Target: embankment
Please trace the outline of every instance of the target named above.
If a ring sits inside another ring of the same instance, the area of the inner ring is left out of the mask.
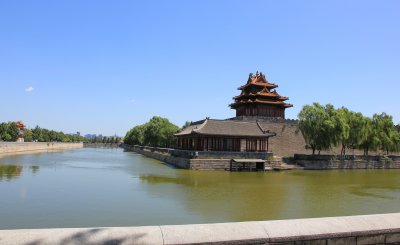
[[[265,159],[273,155],[269,152],[248,152],[244,153],[240,152],[203,152],[185,151],[165,148],[138,146],[126,145],[121,145],[124,149],[138,153],[148,157],[156,159],[165,162],[178,168],[197,170],[229,170],[231,161],[234,158],[252,158]],[[274,164],[274,161],[267,161],[267,164]]]
[[[97,228],[37,229],[23,230],[0,230],[0,245],[12,244],[19,245],[34,244],[38,245],[57,244],[97,244],[101,245],[110,244],[225,244],[344,244],[400,244],[400,213],[385,214],[352,216],[305,219],[285,220],[206,224],[177,225],[131,227]]]
[[[318,170],[341,169],[400,169],[400,156],[372,156],[354,155],[344,156],[342,159],[340,156],[332,155],[311,155],[295,154],[293,160],[297,164],[301,166],[306,170]]]
[[[70,149],[77,148],[81,148],[83,147],[83,143],[58,143],[48,142],[50,143],[42,142],[26,142],[22,143],[16,142],[0,142],[0,156],[4,155],[17,154],[37,152],[44,152],[58,150]]]

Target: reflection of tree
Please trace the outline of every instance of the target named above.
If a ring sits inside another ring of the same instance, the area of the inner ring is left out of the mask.
[[[29,168],[31,168],[33,174],[34,174],[39,171],[40,166],[34,165],[33,165]]]
[[[9,181],[21,175],[23,166],[18,165],[0,165],[0,181],[4,179],[3,178],[8,180]]]
[[[291,187],[285,184],[285,174],[277,173],[241,173],[219,172],[197,171],[180,171],[176,176],[148,175],[140,176],[141,181],[151,184],[149,191],[151,194],[174,200],[180,204],[184,204],[190,212],[200,214],[208,222],[245,221],[274,219],[281,218],[286,210],[285,204]]]

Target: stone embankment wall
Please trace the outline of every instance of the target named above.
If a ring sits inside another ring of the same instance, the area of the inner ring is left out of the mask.
[[[77,148],[81,148],[83,147],[83,143],[60,143],[32,142],[26,142],[22,143],[12,142],[0,142],[0,155],[5,154],[14,154],[23,153],[28,152],[26,153],[37,151],[42,151],[46,152],[47,151],[57,150],[68,149]]]
[[[151,158],[159,160],[172,165],[179,168],[190,169],[190,159],[189,159],[178,157],[171,156],[169,152],[170,149],[161,148],[145,147],[122,144],[122,147],[126,150],[135,152]]]
[[[270,153],[253,153],[242,154],[218,152],[211,153],[204,152],[204,154],[200,154],[203,153],[198,151],[199,155],[195,157],[187,152],[183,152],[179,149],[177,153],[175,149],[151,147],[135,146],[122,144],[121,146],[125,149],[131,151],[141,154],[148,157],[162,161],[178,168],[197,170],[229,170],[232,157],[233,158],[260,158],[265,159],[266,157],[270,157],[273,155]],[[272,167],[280,164],[280,162],[274,161],[266,161],[266,165]]]
[[[149,244],[153,245],[180,244],[265,244],[285,245],[306,244],[322,244],[326,245],[341,244],[353,244],[357,245],[376,244],[400,244],[400,213],[368,215],[322,218],[247,222],[229,223],[155,226],[103,228],[75,228],[53,229],[5,230],[0,230],[0,245],[12,244],[17,245],[35,244],[39,245],[58,244]]]
[[[266,153],[260,154],[254,153],[254,156],[250,153],[242,155],[232,153],[214,152],[216,154],[199,154],[199,156],[195,158],[187,153],[183,153],[180,151],[176,154],[174,149],[151,147],[135,146],[127,145],[123,144],[122,147],[127,150],[136,152],[145,156],[162,161],[178,168],[197,170],[229,170],[232,157],[233,158],[263,158],[268,157],[273,155],[270,153]],[[277,164],[276,161],[267,161],[267,166],[274,166]],[[211,158],[212,156],[217,158]],[[281,163],[279,161],[278,165]],[[182,155],[183,157],[179,157]]]
[[[340,160],[340,156],[334,155],[311,155],[295,154],[294,159],[293,159],[295,163],[301,166],[306,170],[315,170],[338,169],[400,169],[400,156],[365,156],[359,155],[349,156],[345,156]]]

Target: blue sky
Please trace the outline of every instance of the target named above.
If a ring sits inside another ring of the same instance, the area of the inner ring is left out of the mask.
[[[287,118],[296,118],[303,105],[314,102],[331,103],[338,107],[342,105],[371,117],[373,113],[386,112],[393,115],[395,123],[400,123],[399,101],[400,73],[400,1],[239,1],[77,1],[69,0],[47,1],[10,1],[2,0],[0,6],[0,121],[24,120],[30,127],[38,126],[68,132],[114,134],[123,135],[131,127],[145,122],[154,115],[162,116],[181,126],[186,120],[193,121],[208,117],[221,119],[234,116],[235,111],[228,108],[233,96],[240,94],[236,88],[245,83],[250,72],[262,71],[270,81],[279,85],[278,93],[289,98],[294,107],[287,110]]]

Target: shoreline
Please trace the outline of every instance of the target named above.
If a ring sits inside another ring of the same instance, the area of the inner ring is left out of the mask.
[[[305,170],[337,170],[346,169],[350,170],[363,169],[400,169],[400,157],[396,156],[393,156],[393,160],[380,161],[378,156],[370,156],[368,160],[350,159],[343,160],[331,159],[331,155],[321,156],[312,156],[296,154],[294,158],[290,160],[290,163],[280,160],[271,160],[265,159],[265,166],[269,168],[278,168],[283,166],[283,171],[285,165],[287,166],[293,164]],[[183,156],[178,156],[174,153],[174,149],[128,145],[123,144],[121,147],[125,150],[135,152],[147,157],[162,161],[175,167],[183,169],[198,170],[217,170],[222,171],[229,170],[231,161],[235,157],[225,158],[215,158],[199,157],[191,157],[193,152],[188,152],[187,156],[180,154]],[[244,155],[245,157],[235,156],[238,158],[251,158]]]
[[[46,152],[55,152],[64,150],[69,149],[74,149],[83,148],[83,143],[62,143],[32,142],[26,142],[22,143],[16,142],[0,142],[0,158],[7,156],[27,154],[30,154]]]

